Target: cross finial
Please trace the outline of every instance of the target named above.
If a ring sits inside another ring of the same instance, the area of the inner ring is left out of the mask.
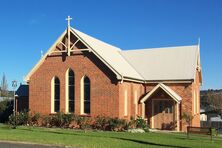
[[[68,26],[70,26],[70,22],[72,19],[69,15],[68,18],[65,19],[68,21]]]

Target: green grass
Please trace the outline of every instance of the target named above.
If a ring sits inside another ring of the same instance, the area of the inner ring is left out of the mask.
[[[192,135],[190,139],[186,139],[186,135],[181,133],[152,133],[136,134],[120,132],[99,132],[87,131],[87,132],[75,130],[65,129],[45,128],[29,127],[25,127],[21,126],[16,129],[12,129],[5,125],[0,124],[0,140],[18,141],[22,141],[36,143],[45,144],[49,144],[65,146],[82,147],[99,147],[103,148],[104,147],[108,148],[111,147],[113,148],[124,147],[128,148],[133,147],[178,147],[183,148],[192,147],[196,148],[201,147],[209,147],[218,148],[222,146],[222,139],[216,138],[211,142],[209,137],[204,137],[200,136]]]

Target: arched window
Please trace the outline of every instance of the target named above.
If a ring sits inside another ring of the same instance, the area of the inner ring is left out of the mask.
[[[84,103],[84,113],[86,114],[90,114],[90,81],[88,77],[84,77],[83,84],[84,82],[84,88],[83,86],[84,91],[84,95],[83,99]]]
[[[69,68],[68,75],[68,99],[69,103],[68,108],[69,110],[68,111],[73,113],[75,109],[74,107],[75,105],[75,77],[74,72],[70,69]]]
[[[57,76],[56,78],[55,76],[54,81],[54,112],[59,112],[60,108],[60,81]]]

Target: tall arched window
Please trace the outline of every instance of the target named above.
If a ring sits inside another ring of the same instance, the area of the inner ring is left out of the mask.
[[[71,112],[74,112],[75,108],[74,109],[75,103],[75,77],[74,72],[70,69],[69,68],[68,75],[68,97],[69,103],[68,108],[70,109],[67,111]]]
[[[54,112],[59,112],[60,108],[60,81],[57,76],[56,78],[55,76],[54,81]]]
[[[84,103],[84,113],[86,114],[90,114],[90,81],[88,77],[84,77],[84,82],[83,80],[84,85],[83,90],[84,88],[84,99],[83,97],[84,101],[83,99]]]

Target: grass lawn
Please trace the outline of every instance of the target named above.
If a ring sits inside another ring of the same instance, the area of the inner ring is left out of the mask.
[[[101,132],[86,131],[88,132],[66,129],[44,128],[31,127],[27,127],[21,126],[16,129],[12,129],[5,125],[0,124],[0,140],[23,141],[44,144],[49,144],[65,146],[82,147],[97,147],[106,148],[110,147],[114,148],[123,147],[129,148],[130,147],[174,147],[185,148],[192,147],[196,148],[201,147],[212,147],[210,148],[222,147],[222,139],[216,138],[211,142],[209,137],[201,137],[192,135],[190,139],[186,139],[186,135],[181,133],[150,133],[136,134],[120,132]]]

